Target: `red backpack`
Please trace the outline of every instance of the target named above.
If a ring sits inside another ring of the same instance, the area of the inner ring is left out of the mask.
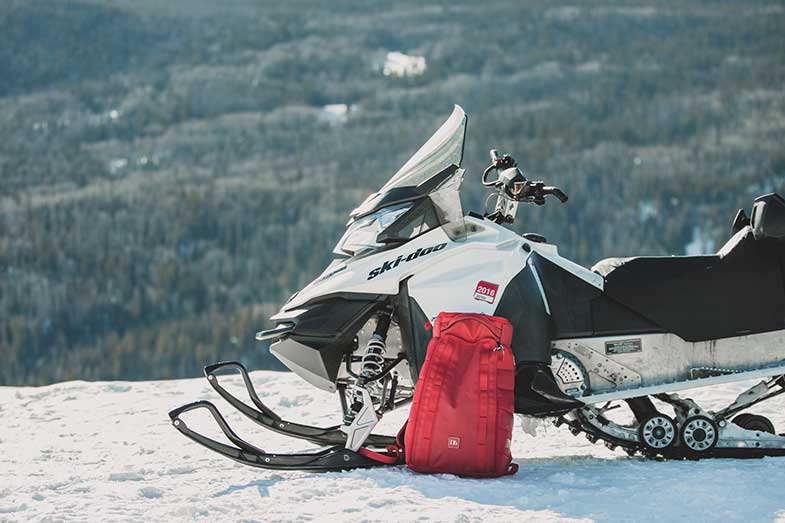
[[[469,313],[440,313],[433,325],[433,337],[428,346],[426,357],[419,376],[408,421],[402,430],[405,434],[403,449],[392,449],[400,456],[402,451],[409,469],[423,473],[445,473],[475,477],[495,477],[515,473],[518,468],[512,461],[510,449],[513,425],[514,399],[514,360],[510,345],[513,328],[505,318]],[[369,451],[368,455],[380,456]]]

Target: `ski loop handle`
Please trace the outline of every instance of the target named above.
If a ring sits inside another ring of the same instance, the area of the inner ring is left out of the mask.
[[[204,373],[213,389],[231,405],[251,420],[265,428],[282,434],[307,440],[322,445],[340,445],[345,443],[346,435],[340,429],[340,425],[325,427],[314,427],[293,422],[283,419],[263,403],[256,392],[250,377],[245,367],[240,362],[232,361],[211,364],[204,368]],[[225,389],[219,382],[217,371],[228,369],[239,371],[248,394],[255,408],[235,396]],[[372,446],[385,447],[395,442],[394,438],[390,436],[371,434],[366,442]]]
[[[314,453],[283,454],[266,452],[243,440],[233,431],[214,405],[207,401],[201,400],[172,410],[169,415],[175,428],[191,440],[209,449],[235,461],[254,467],[277,470],[305,470],[317,472],[324,472],[376,467],[382,465],[379,461],[354,452],[339,445]],[[199,409],[205,409],[209,411],[225,435],[236,447],[216,441],[190,429],[179,417],[183,413]]]
[[[260,454],[266,454],[265,451],[247,442],[238,436],[229,425],[217,409],[211,402],[205,400],[201,400],[180,407],[170,412],[169,415],[175,427],[182,432],[187,435],[192,432],[187,426],[183,420],[179,419],[180,415],[186,412],[199,409],[206,409],[212,416],[225,436],[241,450],[248,452]]]

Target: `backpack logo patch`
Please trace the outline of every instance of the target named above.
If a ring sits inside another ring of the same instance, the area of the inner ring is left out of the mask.
[[[450,436],[447,438],[448,448],[453,449],[459,449],[460,447],[460,438],[458,437]]]
[[[494,303],[498,290],[498,284],[491,283],[486,281],[479,281],[475,289],[474,294],[474,299],[477,300],[486,302],[491,304]]]

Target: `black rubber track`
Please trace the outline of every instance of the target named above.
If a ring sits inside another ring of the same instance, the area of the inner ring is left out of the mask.
[[[579,422],[570,422],[562,418],[562,422],[568,425],[576,436],[580,432],[585,432],[593,443],[603,442],[622,448],[629,454],[639,453],[644,456],[653,459],[686,460],[695,460],[713,458],[754,459],[766,457],[774,457],[785,456],[785,448],[778,449],[766,448],[714,448],[701,452],[691,451],[682,447],[670,447],[660,450],[656,454],[641,444],[632,444],[628,441],[615,438],[599,431],[589,424],[578,410],[577,415]]]

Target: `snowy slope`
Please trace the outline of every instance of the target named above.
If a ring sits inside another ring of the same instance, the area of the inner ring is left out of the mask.
[[[518,475],[495,480],[473,480],[447,476],[421,476],[402,468],[322,474],[265,471],[242,466],[212,453],[181,436],[168,422],[167,410],[196,398],[215,400],[239,434],[268,450],[304,450],[314,446],[265,431],[235,412],[214,393],[204,379],[174,381],[93,383],[71,382],[36,388],[0,388],[0,521],[367,521],[553,521],[557,520],[636,521],[785,521],[785,458],[688,462],[653,462],[627,456],[572,436],[565,428],[541,427],[536,438],[515,429],[513,453],[521,467]],[[258,372],[251,374],[263,400],[289,418],[324,425],[338,422],[336,397],[314,390],[291,373]],[[702,389],[688,395],[709,404],[731,400],[744,386],[737,385],[731,390]],[[185,415],[191,427],[217,436],[217,430],[206,415],[196,412]],[[785,409],[775,400],[757,410],[785,428]],[[401,424],[405,411],[387,415],[379,432],[392,433]],[[239,379],[225,378],[226,383],[239,385]]]

